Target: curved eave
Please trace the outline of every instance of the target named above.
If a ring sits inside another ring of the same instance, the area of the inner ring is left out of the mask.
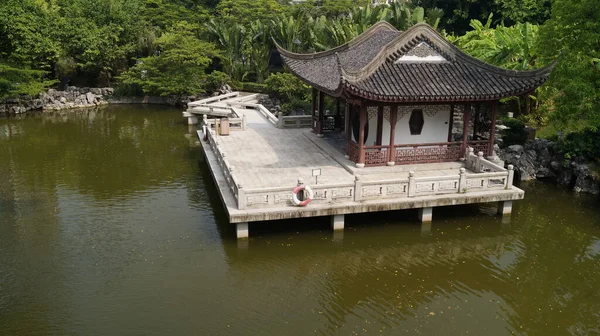
[[[337,88],[333,90],[331,88],[327,88],[316,82],[309,80],[302,75],[297,72],[288,64],[288,70],[294,75],[298,77],[301,81],[310,86],[331,96],[336,97],[340,97],[343,90],[343,86],[341,68],[339,64],[339,58],[336,57],[338,61],[338,66],[337,70],[339,79]],[[288,56],[283,56],[284,62],[288,63],[285,58]]]
[[[374,101],[396,103],[442,103],[465,102],[477,102],[494,101],[505,98],[523,95],[532,92],[540,86],[544,84],[548,77],[540,78],[534,84],[526,86],[518,90],[513,90],[501,93],[493,94],[466,95],[426,96],[393,96],[383,95],[364,90],[356,86],[349,82],[344,80],[340,91],[349,93],[350,95]]]

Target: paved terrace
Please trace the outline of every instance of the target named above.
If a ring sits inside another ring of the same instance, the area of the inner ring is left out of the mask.
[[[464,162],[355,168],[354,163],[345,158],[343,149],[335,138],[320,138],[303,126],[307,125],[306,117],[284,117],[279,119],[249,97],[243,97],[234,92],[230,98],[210,98],[195,105],[183,114],[190,123],[206,112],[226,113],[230,115],[231,135],[216,135],[216,120],[203,119],[204,127],[198,132],[206,159],[231,223],[236,223],[238,238],[248,237],[248,222],[322,216],[331,216],[333,229],[343,229],[345,214],[372,212],[415,208],[419,210],[422,222],[431,222],[433,207],[476,203],[499,202],[499,213],[510,214],[513,199],[518,200],[524,198],[524,191],[512,186],[513,171],[510,165],[508,170],[469,151]],[[314,190],[313,202],[306,207],[295,207],[291,201],[293,188],[297,185],[298,178]],[[322,169],[317,184],[312,174],[313,169]]]
[[[413,165],[406,166],[354,168],[354,163],[346,159],[341,151],[325,139],[317,137],[310,129],[280,129],[271,124],[259,111],[252,109],[245,109],[241,111],[247,118],[247,129],[243,131],[232,131],[229,136],[218,136],[218,141],[229,162],[234,168],[240,184],[247,188],[257,188],[288,187],[292,190],[297,184],[298,178],[302,178],[307,185],[315,186],[315,178],[311,176],[313,169],[321,168],[321,174],[318,178],[318,184],[331,184],[354,183],[355,175],[361,175],[363,179],[368,181],[407,178],[410,170],[414,170],[417,177],[424,177],[444,175],[457,175],[463,164],[459,163]]]

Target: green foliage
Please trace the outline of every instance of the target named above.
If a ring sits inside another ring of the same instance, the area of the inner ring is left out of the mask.
[[[528,132],[527,134],[526,126],[524,122],[518,119],[512,118],[508,118],[503,120],[503,124],[510,128],[503,131],[503,135],[502,140],[503,147],[506,147],[517,144],[520,145],[524,145],[527,140]]]
[[[593,0],[580,0],[576,1],[554,0],[552,8],[552,17],[545,25],[540,28],[540,37],[538,43],[538,47],[544,60],[549,61],[556,58],[560,52],[562,54],[547,84],[548,89],[544,93],[542,107],[549,113],[550,121],[553,127],[566,133],[588,129],[597,130],[600,126],[600,72],[598,67],[600,32],[600,11],[594,10],[598,4]]]
[[[551,8],[551,0],[495,0],[496,7],[498,7],[496,11],[501,14],[504,22],[519,23],[529,22],[535,24],[541,24],[550,18]]]
[[[168,32],[164,34],[156,41],[162,52],[158,55],[139,59],[137,64],[121,76],[120,80],[127,85],[139,85],[146,94],[163,96],[170,95],[189,95],[205,92],[207,76],[205,72],[217,52],[213,44],[199,40],[185,23],[181,23]]]
[[[246,64],[244,55],[242,51],[247,38],[246,29],[244,26],[234,22],[220,21],[212,19],[205,25],[207,29],[211,41],[215,43],[221,50],[222,57],[220,59],[225,72],[234,80],[240,81],[245,73]]]
[[[281,5],[275,0],[221,0],[216,8],[217,12],[217,15],[229,23],[237,23],[246,24],[252,21],[259,20],[267,20],[267,19],[283,12]]]
[[[29,0],[5,0],[0,3],[0,60],[15,64],[48,70],[53,61],[57,58],[60,50],[59,43],[56,38],[59,23],[58,8],[52,0],[52,2]]]
[[[587,130],[582,132],[571,133],[564,137],[556,141],[557,149],[560,153],[564,153],[564,157],[568,160],[578,157],[583,157],[588,160],[597,161],[600,159],[600,134],[596,131]]]
[[[250,82],[244,82],[239,84],[241,84],[241,90],[248,92],[263,93],[268,93],[267,85],[265,84]]]
[[[222,86],[226,84],[231,84],[232,80],[231,80],[230,76],[225,73],[218,71],[214,71],[208,75],[206,81],[206,92],[214,92],[220,88]]]
[[[288,73],[278,73],[274,74],[271,74],[265,82],[268,92],[285,102],[289,102],[295,99],[304,99],[305,97],[310,95],[310,87],[302,82],[298,77]]]
[[[6,64],[0,63],[0,99],[15,98],[21,95],[35,95],[54,83],[54,81],[44,80],[45,71],[24,69],[10,66]]]

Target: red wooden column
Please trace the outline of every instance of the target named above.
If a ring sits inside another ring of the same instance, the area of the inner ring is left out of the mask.
[[[450,108],[449,124],[448,131],[448,135],[447,142],[453,142],[453,138],[452,135],[454,114],[455,106],[453,103]]]
[[[464,105],[463,118],[463,133],[462,146],[461,146],[463,154],[465,153],[467,146],[468,134],[468,130],[471,114],[471,105],[472,104],[468,103]]]
[[[359,162],[357,163],[357,167],[364,167],[365,163],[365,151],[364,147],[365,133],[364,131],[366,123],[367,115],[367,109],[366,105],[362,104],[360,107],[360,113],[359,120],[360,118],[359,129],[359,144]]]
[[[317,102],[316,103],[317,95],[317,91],[314,87],[312,90],[312,102],[311,111],[313,130],[316,134],[317,133],[317,129],[316,118],[315,119],[316,114]]]
[[[375,145],[377,146],[381,146],[382,145],[383,119],[383,106],[379,106],[378,108],[377,121],[377,136]]]
[[[317,134],[322,135],[323,131],[324,115],[324,94],[321,90],[319,93],[318,108],[318,130]]]
[[[340,100],[338,97],[336,100],[336,108],[335,125],[335,129],[337,130],[342,128],[341,119],[342,121],[341,114],[341,105]]]
[[[347,102],[345,104],[345,129],[344,129],[347,141],[351,141],[351,133],[354,107],[354,105]]]
[[[487,156],[491,156],[493,155],[493,151],[495,139],[496,125],[497,110],[498,106],[498,101],[494,101],[492,102],[491,103],[491,116],[490,137],[490,144],[489,144]]]
[[[389,152],[388,165],[392,165],[395,164],[396,153],[395,144],[395,132],[397,120],[397,114],[398,106],[394,105],[390,107],[390,143]]]

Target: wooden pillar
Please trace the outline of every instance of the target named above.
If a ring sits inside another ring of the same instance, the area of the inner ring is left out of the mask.
[[[381,146],[382,145],[383,127],[383,106],[379,106],[378,108],[377,121],[377,136],[375,145],[377,146]]]
[[[317,131],[316,115],[317,101],[316,103],[317,96],[317,92],[318,92],[314,87],[312,90],[312,103],[311,110],[312,122],[313,130],[316,134]]]
[[[455,106],[453,103],[450,108],[449,124],[448,129],[448,135],[447,142],[452,142],[453,140],[452,134],[453,126],[454,112]]]
[[[360,105],[360,113],[359,120],[360,118],[359,129],[359,137],[358,141],[359,147],[359,162],[357,163],[357,167],[365,167],[365,151],[364,147],[365,135],[365,128],[367,116],[367,108],[365,104]]]
[[[465,152],[467,147],[468,133],[468,128],[470,120],[471,110],[471,105],[468,103],[464,105],[463,118],[463,133],[462,146],[462,150],[463,154]]]
[[[479,128],[479,120],[480,108],[475,107],[475,112],[473,115],[473,132],[472,136],[473,140],[479,140],[477,139],[477,135]],[[475,105],[478,106],[480,105]]]
[[[488,149],[488,151],[487,156],[491,156],[493,155],[493,151],[495,139],[496,120],[497,114],[498,101],[493,101],[491,104],[491,118],[490,135],[489,139],[490,143]]]
[[[347,102],[345,104],[345,132],[347,141],[351,141],[352,137],[351,133],[352,131],[352,123],[353,117],[354,105]]]
[[[392,165],[395,164],[396,151],[395,146],[395,132],[397,120],[397,114],[398,106],[394,105],[390,107],[390,140],[389,145],[390,143],[389,152],[388,165]]]
[[[320,135],[322,135],[323,131],[324,117],[324,94],[321,90],[319,93],[318,112],[318,132],[316,132]]]
[[[342,125],[341,120],[341,107],[340,100],[338,97],[336,100],[336,108],[335,125],[335,129],[341,129]]]

